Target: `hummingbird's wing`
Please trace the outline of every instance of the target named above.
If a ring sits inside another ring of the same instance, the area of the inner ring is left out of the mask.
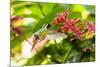
[[[64,38],[62,39],[67,38],[67,35],[63,33],[59,32],[55,32],[47,35],[47,39],[52,40],[54,40],[58,38]]]

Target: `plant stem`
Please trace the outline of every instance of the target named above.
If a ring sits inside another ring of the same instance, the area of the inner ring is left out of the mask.
[[[67,51],[64,57],[64,59],[62,63],[65,63],[68,59],[68,58],[71,53],[73,49],[73,45],[69,50],[68,53]]]
[[[39,2],[38,4],[37,2],[38,7],[39,7],[41,12],[43,16],[45,16],[44,11],[43,13],[42,7]]]

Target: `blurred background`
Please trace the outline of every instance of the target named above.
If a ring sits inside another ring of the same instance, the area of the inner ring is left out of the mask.
[[[18,59],[20,59],[21,51],[22,48],[20,44],[27,38],[33,34],[34,33],[38,31],[44,25],[42,24],[48,23],[48,24],[52,22],[55,18],[57,14],[57,13],[62,12],[69,8],[70,8],[70,13],[68,17],[73,19],[74,18],[80,18],[84,24],[85,26],[87,19],[95,24],[95,6],[93,5],[89,5],[71,4],[56,3],[38,2],[29,2],[19,1],[11,0],[11,18],[15,16],[18,18],[13,20],[14,24],[14,27],[19,27],[18,31],[22,30],[21,31],[23,36],[23,38],[20,38],[15,32],[11,31],[10,37],[11,61],[11,62],[15,63],[19,65],[30,65],[47,64],[56,64],[69,63],[86,62],[91,62],[95,61],[95,35],[88,35],[84,41],[77,39],[74,41],[70,41],[70,37],[67,38],[62,40],[61,39],[51,40],[45,45],[43,49],[34,56],[33,57],[26,60],[25,59],[21,60]],[[12,24],[12,19],[11,22]]]

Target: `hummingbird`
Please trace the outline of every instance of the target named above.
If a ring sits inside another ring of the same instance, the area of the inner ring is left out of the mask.
[[[53,29],[52,28],[50,24],[44,24],[41,29],[34,33],[34,35],[38,38],[36,39],[43,40],[45,38],[47,38],[49,40],[54,40],[61,37],[61,38],[65,39],[63,38],[67,38],[67,34],[61,32]]]

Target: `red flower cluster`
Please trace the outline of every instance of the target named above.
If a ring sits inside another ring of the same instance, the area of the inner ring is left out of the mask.
[[[19,36],[22,35],[22,28],[18,27],[15,27],[14,24],[15,23],[20,20],[23,20],[23,17],[11,16],[11,21],[10,25],[11,27],[11,31],[12,31],[19,35]]]
[[[62,21],[68,16],[69,12],[66,11],[58,14],[57,15],[57,16],[54,21],[51,25],[55,25],[60,22]]]
[[[82,35],[88,30],[93,33],[95,30],[95,25],[89,21],[87,21],[87,25],[85,29],[82,31],[81,32],[82,26],[83,24],[79,22],[81,21],[80,18],[71,19],[69,18],[68,17],[69,12],[68,11],[64,11],[66,12],[59,13],[55,19],[51,24],[51,26],[54,26],[59,23],[62,25],[60,26],[59,26],[58,30],[59,30],[64,33],[68,31],[69,29],[73,34],[74,32],[75,36],[81,37],[81,35]],[[78,22],[80,26],[75,25],[77,24]]]
[[[87,28],[86,26],[87,30],[89,30],[91,32],[95,32],[95,25],[93,24],[89,21],[87,21]]]

